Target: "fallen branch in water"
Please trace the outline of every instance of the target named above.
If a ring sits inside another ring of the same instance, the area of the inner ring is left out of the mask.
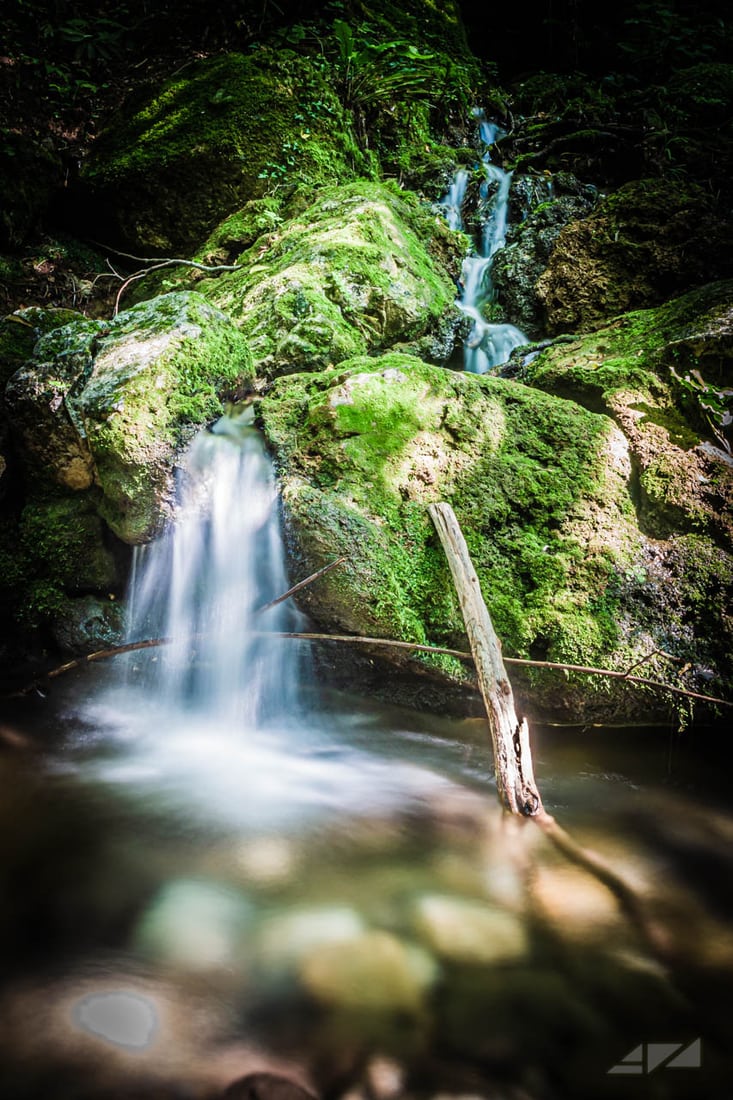
[[[502,658],[501,647],[481,592],[479,581],[462,532],[452,508],[447,502],[429,504],[428,510],[436,529],[449,565],[471,649],[480,691],[486,712],[493,749],[494,768],[497,787],[502,804],[512,815],[533,816],[543,811],[541,798],[534,779],[527,718],[516,711],[512,689]]]
[[[728,708],[733,708],[733,701],[699,693],[647,678],[630,675],[626,672],[579,665],[519,658],[503,657],[505,664],[580,673],[624,680],[629,683]],[[279,637],[297,640],[354,644],[375,647],[388,647],[441,656],[448,656],[467,661],[473,661],[472,654],[467,651],[390,639],[353,635],[338,635],[314,632],[276,632],[264,631],[255,633],[270,637]],[[24,687],[4,696],[4,698],[17,698],[39,689],[43,682],[88,664],[114,657],[126,653],[173,644],[173,639],[166,637],[143,640],[101,650],[74,659],[42,675]],[[191,640],[196,640],[201,636],[195,635]]]

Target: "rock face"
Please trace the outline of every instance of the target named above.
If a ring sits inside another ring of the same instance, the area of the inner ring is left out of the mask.
[[[660,180],[643,180],[628,183],[601,201],[590,217],[569,224],[560,234],[551,253],[547,268],[536,283],[536,294],[542,304],[549,333],[569,332],[598,327],[603,321],[628,310],[656,305],[673,295],[715,277],[731,275],[730,242],[720,240],[720,224],[703,189],[693,185],[683,187]]]
[[[238,260],[243,269],[198,284],[199,289],[240,324],[260,372],[270,375],[327,368],[351,357],[398,345],[408,345],[429,359],[442,360],[450,354],[459,317],[451,274],[457,274],[464,242],[437,217],[391,186],[361,182],[324,191],[315,204],[262,238]]]
[[[520,177],[513,189],[518,193],[511,205],[517,209],[507,234],[507,244],[497,255],[492,266],[492,281],[506,317],[532,339],[539,339],[546,335],[543,303],[538,295],[537,284],[547,267],[554,247],[565,226],[587,216],[596,201],[595,189],[583,186],[566,173],[558,173],[542,187],[526,187],[532,177]],[[528,200],[528,208],[521,209],[519,196]]]
[[[16,614],[26,626],[46,620],[61,647],[77,651],[110,644],[121,619],[108,600],[124,583],[124,543],[142,542],[160,528],[169,513],[175,458],[194,428],[220,415],[224,399],[242,394],[251,383],[252,363],[245,341],[231,321],[198,294],[181,291],[140,304],[104,324],[62,311],[27,310],[6,319],[0,349],[5,374],[12,372],[4,390],[13,463],[8,472],[17,493],[18,469],[22,469],[26,492],[22,506],[4,526],[0,546],[3,580],[0,603],[5,614]]]
[[[315,186],[350,178],[360,154],[351,141],[341,105],[319,66],[306,57],[262,46],[250,55],[228,54],[202,61],[172,77],[149,98],[120,113],[100,139],[82,175],[82,189],[76,199],[110,239],[110,234],[144,256],[197,247],[216,223],[249,200],[263,196],[274,183],[296,183]]]

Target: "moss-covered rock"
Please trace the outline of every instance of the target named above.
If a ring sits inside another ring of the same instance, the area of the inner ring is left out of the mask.
[[[556,342],[533,359],[519,375],[527,383],[614,417],[628,439],[634,464],[635,499],[640,526],[652,537],[664,538],[689,531],[708,535],[730,549],[733,533],[733,473],[730,449],[733,442],[726,419],[726,405],[730,414],[733,394],[733,282],[721,282],[693,291],[658,308],[628,313],[594,334]]]
[[[622,625],[619,592],[644,548],[628,489],[631,467],[626,439],[609,418],[586,411],[573,402],[538,393],[515,383],[445,371],[397,353],[376,360],[361,358],[324,373],[280,379],[259,405],[259,415],[279,463],[292,549],[304,573],[344,553],[347,562],[305,593],[308,612],[329,629],[465,648],[462,623],[445,561],[425,508],[430,501],[450,500],[463,527],[491,614],[508,655],[626,667],[638,655],[632,627]],[[609,699],[616,689],[603,682],[597,688],[537,678],[532,689],[536,705],[581,712]],[[426,665],[460,677],[465,675],[451,659],[429,657]]]
[[[162,296],[128,310],[107,323],[79,319],[47,333],[35,345],[32,359],[14,373],[6,388],[6,400],[12,414],[16,445],[24,461],[31,491],[46,492],[50,483],[72,490],[100,489],[98,511],[113,531],[126,542],[142,541],[158,528],[165,515],[175,455],[192,428],[216,417],[222,410],[222,400],[241,394],[252,376],[251,358],[245,340],[229,319],[197,294],[182,292]]]
[[[657,179],[630,182],[604,198],[590,216],[564,227],[555,243],[546,269],[537,282],[536,292],[544,310],[549,333],[569,332],[598,327],[604,321],[627,310],[659,304],[669,297],[701,283],[732,274],[730,229],[717,220],[712,200],[700,187]]]
[[[144,255],[197,247],[217,223],[249,200],[261,197],[275,184],[308,184],[315,186],[350,178],[356,164],[364,168],[340,104],[319,63],[289,51],[260,47],[249,55],[226,54],[187,66],[151,95],[124,109],[99,139],[83,172],[83,187],[77,197],[108,242],[113,235]]]
[[[239,258],[243,268],[197,284],[198,288],[242,326],[260,371],[270,375],[328,367],[359,354],[408,343],[429,358],[443,359],[450,353],[459,316],[454,306],[455,288],[450,275],[458,269],[464,241],[447,229],[443,220],[394,187],[361,181],[343,187],[327,189],[299,216],[288,220]]]
[[[545,333],[545,317],[542,303],[537,294],[537,283],[548,265],[550,255],[561,232],[565,226],[586,216],[591,210],[596,200],[595,188],[583,186],[566,173],[557,173],[556,177],[527,177],[514,177],[511,190],[527,202],[524,209],[516,210],[521,205],[516,196],[512,198],[512,206],[521,217],[515,217],[507,232],[507,245],[497,253],[492,265],[492,282],[506,317],[532,339],[540,339]]]

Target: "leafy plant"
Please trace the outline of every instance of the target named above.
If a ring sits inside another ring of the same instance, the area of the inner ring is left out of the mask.
[[[368,122],[376,111],[393,107],[397,100],[405,101],[426,100],[448,85],[453,63],[429,51],[421,50],[406,41],[399,39],[381,42],[358,41],[348,23],[342,20],[335,20],[333,28],[333,36],[336,50],[335,67],[337,90],[343,106],[354,114],[357,136],[366,144]]]

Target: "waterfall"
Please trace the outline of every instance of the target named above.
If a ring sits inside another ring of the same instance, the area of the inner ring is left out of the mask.
[[[224,417],[210,430],[200,433],[190,446],[179,482],[179,502],[175,526],[161,538],[138,552],[133,570],[128,600],[128,635],[131,640],[161,636],[172,639],[141,672],[144,689],[170,711],[177,708],[253,728],[286,716],[291,720],[299,711],[298,647],[291,642],[264,638],[263,631],[298,630],[298,615],[287,602],[262,613],[257,609],[289,588],[278,522],[274,476],[259,433],[251,425],[251,415]]]
[[[462,293],[458,303],[458,308],[472,320],[472,327],[464,343],[464,370],[481,374],[507,361],[514,348],[528,342],[527,338],[514,324],[492,324],[484,318],[483,307],[493,301],[494,295],[491,279],[491,265],[496,252],[504,246],[506,238],[509,193],[512,174],[491,163],[490,152],[499,132],[497,126],[486,119],[482,111],[475,110],[480,136],[484,149],[481,159],[483,178],[480,191],[482,200],[488,200],[490,185],[495,184],[495,192],[489,204],[488,215],[483,222],[476,250],[464,260],[461,279]],[[468,172],[464,169],[458,169],[447,194],[440,204],[450,228],[463,230],[462,207],[468,182]]]

